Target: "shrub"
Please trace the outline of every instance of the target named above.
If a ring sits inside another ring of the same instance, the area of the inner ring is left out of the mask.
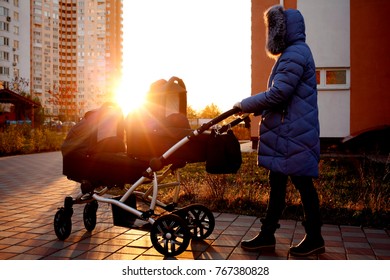
[[[18,129],[18,126],[10,126],[0,134],[0,155],[6,155],[10,154],[21,153],[24,145],[25,139],[22,129]]]
[[[7,127],[2,131],[0,133],[0,156],[32,153],[36,152],[53,151],[59,150],[61,146],[65,136],[65,134],[52,131],[48,129],[44,128],[31,129],[30,125],[13,125],[8,127]]]

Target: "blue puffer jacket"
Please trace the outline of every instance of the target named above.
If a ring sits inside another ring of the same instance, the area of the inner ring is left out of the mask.
[[[271,8],[265,18],[268,27],[267,50],[274,55],[280,54],[272,70],[269,80],[267,90],[242,100],[241,107],[243,112],[261,114],[262,118],[260,126],[260,136],[258,156],[258,164],[270,170],[288,175],[318,177],[318,166],[320,150],[317,96],[315,65],[311,52],[305,41],[306,37],[304,20],[300,12],[296,10],[283,10],[280,6]]]

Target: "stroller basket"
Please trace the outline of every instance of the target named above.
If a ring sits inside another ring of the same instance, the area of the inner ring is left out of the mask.
[[[123,227],[132,228],[137,219],[137,216],[114,204],[112,204],[112,209],[113,223],[115,226],[119,226]],[[136,199],[135,195],[130,195],[128,199],[126,199],[123,203],[126,205],[135,209],[137,209],[136,200]],[[122,197],[123,196],[115,196],[117,197],[112,198],[119,201]]]

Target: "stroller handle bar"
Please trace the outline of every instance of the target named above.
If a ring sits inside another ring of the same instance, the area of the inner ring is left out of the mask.
[[[201,134],[212,127],[213,125],[217,124],[222,121],[231,116],[240,112],[240,108],[234,108],[225,112],[213,119],[208,122],[201,125],[201,127],[195,130],[190,134],[177,143],[173,146],[161,156],[156,158],[152,158],[150,161],[150,167],[146,173],[150,173],[156,171],[161,170],[164,165],[165,160],[179,148],[189,141],[193,138]],[[221,132],[228,129],[228,128],[237,124],[244,120],[249,122],[249,118],[247,114],[240,118],[223,127]]]
[[[209,129],[214,125],[218,123],[231,116],[240,112],[240,109],[238,108],[234,108],[225,112],[213,119],[206,123],[205,123],[199,128],[196,131],[200,134]]]

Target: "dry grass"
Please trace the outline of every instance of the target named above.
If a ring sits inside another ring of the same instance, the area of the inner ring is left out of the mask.
[[[390,185],[388,173],[388,166],[384,164],[373,162],[363,158],[347,159],[326,158],[320,161],[320,177],[314,181],[319,195],[322,213],[325,222],[336,224],[346,224],[379,227],[390,227]],[[202,203],[214,211],[220,211],[261,216],[265,213],[269,191],[267,171],[256,166],[256,153],[244,153],[243,158],[243,164],[237,174],[214,175],[206,173],[203,163],[191,164],[181,169],[181,192],[180,201],[183,205],[195,202]],[[303,214],[299,194],[289,181],[286,200],[287,207],[284,213],[284,218],[302,219]]]

